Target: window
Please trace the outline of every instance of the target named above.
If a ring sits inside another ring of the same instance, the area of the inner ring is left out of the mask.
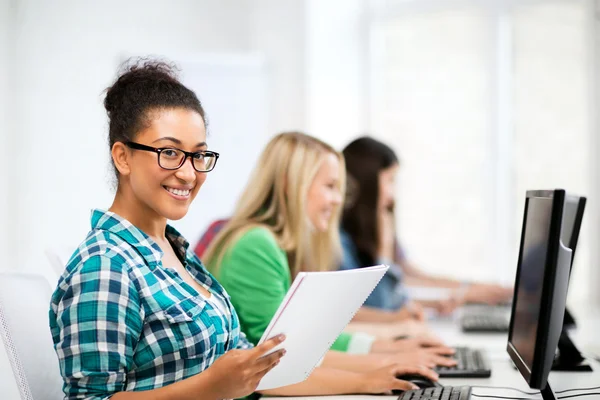
[[[399,234],[410,258],[431,272],[467,279],[503,280],[510,285],[514,281],[525,189],[562,187],[574,193],[591,194],[591,122],[592,55],[590,2],[569,0],[543,1],[487,1],[455,2],[420,0],[388,3],[394,6],[377,3],[371,25],[371,123],[374,133],[398,151],[402,163],[399,187],[398,218]],[[584,280],[589,252],[584,225],[578,250],[574,285],[580,290],[587,290]]]

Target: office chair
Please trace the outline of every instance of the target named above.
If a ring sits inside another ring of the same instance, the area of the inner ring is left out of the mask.
[[[76,247],[72,246],[61,245],[53,247],[46,248],[44,252],[54,271],[59,278],[63,273],[68,262]]]
[[[58,360],[54,350],[49,326],[48,313],[51,295],[51,288],[46,278],[40,275],[34,275],[12,272],[0,272],[0,334],[6,350],[22,400],[60,400],[64,398],[62,390],[63,381],[60,374]]]

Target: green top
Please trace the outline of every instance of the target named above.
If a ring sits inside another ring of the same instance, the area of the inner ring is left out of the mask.
[[[279,247],[274,236],[267,228],[257,227],[249,230],[229,247],[224,256],[216,277],[229,294],[235,309],[239,315],[241,330],[246,334],[249,341],[255,344],[258,342],[284,298],[291,285],[291,276],[286,253]],[[353,335],[346,333],[342,333],[331,347],[332,350],[347,351]],[[209,264],[208,269],[214,272],[214,265]]]

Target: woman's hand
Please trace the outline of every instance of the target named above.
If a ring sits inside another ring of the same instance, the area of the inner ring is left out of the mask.
[[[460,299],[455,296],[451,296],[445,299],[426,301],[419,302],[425,307],[434,309],[438,314],[443,315],[449,315],[462,305],[464,299]]]
[[[483,303],[492,305],[510,301],[513,293],[512,288],[503,287],[499,285],[489,284],[470,284],[464,295],[464,301],[470,303]]]
[[[425,313],[423,308],[420,304],[410,301],[405,304],[402,308],[395,312],[395,322],[399,322],[409,320],[415,320],[421,322],[425,321]]]
[[[432,350],[441,355],[450,355],[454,354],[454,350],[451,348],[446,346],[443,342],[436,338],[420,337],[409,337],[401,339],[378,339],[373,342],[371,349],[371,353],[397,353],[410,352],[426,348]]]
[[[250,350],[232,350],[226,353],[215,361],[205,372],[210,376],[210,381],[214,384],[215,394],[218,398],[242,398],[254,392],[262,378],[279,363],[281,357],[285,354],[285,350],[282,349],[265,356],[270,351],[285,340],[284,335],[279,335]]]
[[[399,379],[396,377],[407,374],[416,374],[437,382],[438,375],[430,369],[424,367],[403,365],[404,364],[393,364],[382,368],[360,374],[359,383],[359,393],[370,394],[392,394],[392,390],[409,390],[418,389],[417,385]]]
[[[450,356],[455,353],[453,349],[436,347],[438,348],[425,348],[409,351],[386,355],[382,362],[387,363],[399,363],[403,365],[416,366],[423,366],[429,368],[433,368],[437,366],[453,367],[458,363]]]

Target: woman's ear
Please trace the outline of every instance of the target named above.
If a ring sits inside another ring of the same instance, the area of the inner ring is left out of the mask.
[[[120,175],[126,176],[130,174],[129,158],[130,154],[124,143],[120,142],[115,142],[112,147],[111,154],[114,164]]]

